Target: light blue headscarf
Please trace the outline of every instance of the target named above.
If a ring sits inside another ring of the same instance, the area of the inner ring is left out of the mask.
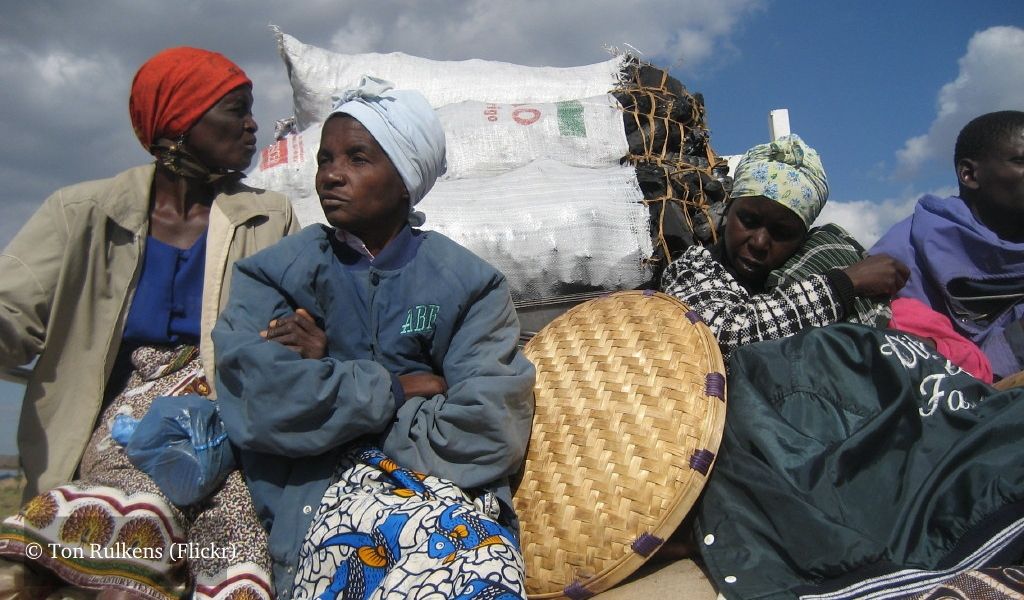
[[[334,97],[335,104],[331,114],[343,113],[351,116],[360,122],[375,139],[390,159],[401,177],[409,194],[410,208],[410,223],[415,226],[423,224],[423,215],[412,208],[422,199],[446,170],[445,151],[445,134],[440,121],[425,97],[415,90],[394,90],[393,83],[364,74],[357,87],[342,92]]]

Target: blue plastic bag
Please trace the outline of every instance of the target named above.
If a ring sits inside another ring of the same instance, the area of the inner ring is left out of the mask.
[[[234,456],[215,403],[205,397],[197,395],[156,397],[147,413],[135,426],[125,447],[127,457],[132,464],[149,475],[171,502],[179,506],[188,506],[203,500],[216,490],[235,467]]]

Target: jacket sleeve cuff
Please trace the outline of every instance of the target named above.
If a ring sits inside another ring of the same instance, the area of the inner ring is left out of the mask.
[[[834,295],[837,300],[842,312],[839,318],[843,318],[852,313],[854,300],[856,295],[852,281],[846,273],[839,269],[832,269],[824,273],[825,278],[832,290]]]
[[[395,400],[395,410],[397,411],[404,403],[406,399],[404,390],[397,375],[391,372],[391,387],[393,396]]]

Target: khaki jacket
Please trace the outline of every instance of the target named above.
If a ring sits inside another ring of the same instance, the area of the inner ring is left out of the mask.
[[[47,199],[0,255],[0,367],[18,366],[38,358],[26,387],[18,433],[20,461],[27,479],[25,499],[72,479],[100,414],[106,384],[119,349],[124,323],[139,275],[149,224],[149,197],[154,165],[132,168],[110,179],[86,182],[61,189]],[[216,197],[210,215],[204,285],[200,354],[208,377],[212,378],[214,367],[210,332],[228,297],[232,262],[271,245],[298,227],[288,200],[278,193],[256,190],[236,182]]]

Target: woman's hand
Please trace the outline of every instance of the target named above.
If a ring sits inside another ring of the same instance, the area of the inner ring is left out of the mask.
[[[871,297],[892,296],[904,286],[910,274],[908,267],[901,262],[886,254],[879,254],[869,256],[845,269],[844,273],[849,277],[858,296]]]
[[[304,358],[317,359],[323,358],[326,353],[326,335],[316,324],[313,318],[305,309],[299,308],[294,314],[271,321],[266,330],[260,332],[260,335],[268,340],[277,342],[298,353]]]
[[[439,394],[445,394],[447,391],[447,384],[444,378],[431,373],[411,373],[413,374],[400,375],[398,378],[407,399],[416,396],[430,398]]]

